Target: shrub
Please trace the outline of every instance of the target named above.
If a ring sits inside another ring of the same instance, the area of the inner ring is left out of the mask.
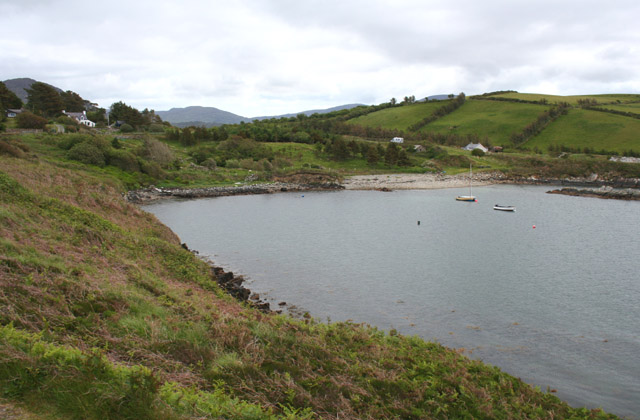
[[[74,146],[81,143],[86,142],[91,142],[91,136],[84,134],[71,134],[63,137],[61,141],[58,143],[58,147],[64,150],[70,150]]]
[[[140,172],[140,167],[137,157],[132,153],[128,151],[122,150],[112,150],[108,153],[108,164],[116,167],[125,171],[132,172]]]
[[[292,141],[298,143],[312,144],[312,139],[310,135],[306,132],[302,131],[299,131],[292,136]]]
[[[67,154],[67,158],[78,161],[85,164],[91,164],[99,166],[105,166],[105,157],[102,151],[93,143],[89,141],[86,141],[75,145],[68,150]]]
[[[260,165],[252,159],[248,158],[249,159],[244,159],[240,160],[239,164],[241,168],[245,169],[254,170],[261,170]]]
[[[151,162],[143,159],[139,159],[138,162],[140,166],[141,171],[146,174],[156,179],[163,179],[166,175],[162,168],[155,162]]]
[[[199,164],[203,164],[203,162],[209,158],[211,158],[215,149],[216,148],[208,147],[200,147],[190,153],[191,156],[195,162],[195,163]]]
[[[130,133],[134,131],[134,127],[129,124],[126,123],[120,126],[120,131],[124,133]]]
[[[202,162],[202,166],[212,170],[217,168],[217,164],[214,158],[207,158]]]
[[[239,161],[235,159],[230,159],[226,161],[226,167],[229,168],[239,168],[240,166]]]
[[[151,124],[148,131],[154,133],[163,133],[164,131],[164,126],[161,124]]]
[[[292,162],[290,160],[283,158],[280,157],[273,160],[272,165],[274,168],[278,168],[279,169],[292,166]]]
[[[162,167],[167,167],[175,160],[174,155],[168,145],[153,138],[148,137],[144,139],[142,149],[139,154],[146,159],[156,163]]]
[[[485,155],[485,153],[482,149],[476,148],[477,149],[473,149],[471,153],[473,156],[477,156],[480,157]]]
[[[29,129],[44,129],[49,120],[42,117],[36,115],[28,111],[24,111],[17,116],[16,120],[18,128]]]
[[[74,119],[64,115],[55,119],[56,122],[63,125],[67,126],[68,125],[78,125],[78,124],[77,120]]]
[[[269,172],[273,171],[273,165],[266,159],[262,159],[264,160],[261,160],[263,168],[264,171]]]
[[[0,154],[5,155],[13,156],[14,157],[21,158],[25,156],[25,151],[20,148],[14,141],[6,140],[0,140]]]

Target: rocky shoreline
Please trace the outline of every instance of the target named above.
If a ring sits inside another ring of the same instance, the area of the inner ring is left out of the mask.
[[[461,188],[468,186],[469,178],[464,174],[457,175],[435,174],[401,174],[367,175],[348,177],[341,184],[332,180],[319,182],[278,182],[267,184],[240,185],[202,188],[161,188],[153,187],[132,191],[125,194],[125,199],[133,203],[142,204],[161,199],[177,198],[188,199],[196,198],[259,194],[269,194],[281,192],[295,192],[337,190],[373,190],[389,192],[395,190]],[[573,185],[569,187],[548,191],[548,193],[613,199],[640,200],[640,179],[619,179],[611,181],[603,180],[594,175],[588,178],[576,178],[558,179],[533,177],[510,178],[499,172],[486,172],[473,175],[473,185],[478,186],[502,183],[529,185]],[[272,310],[269,304],[243,285],[244,278],[215,265],[208,260],[211,270],[211,277],[226,291],[235,298],[262,311],[280,313],[282,310]],[[184,248],[196,254],[196,250],[190,250],[186,244],[181,244]],[[280,307],[287,306],[282,301]]]
[[[317,190],[339,190],[344,188],[341,184],[335,183],[307,184],[278,182],[267,184],[257,184],[214,187],[198,188],[160,188],[152,186],[148,188],[130,191],[125,194],[125,199],[130,202],[140,204],[149,202],[165,198],[182,198],[187,199],[211,197],[216,197],[240,195],[269,194],[283,192],[310,191]]]
[[[281,310],[273,311],[268,302],[261,300],[259,295],[252,293],[250,289],[244,287],[244,277],[241,275],[235,275],[230,271],[226,272],[223,268],[215,265],[210,260],[204,259],[210,267],[211,278],[224,290],[230,295],[239,301],[244,302],[253,307],[258,309],[263,312],[268,313],[274,312],[281,313]],[[185,242],[180,245],[186,250],[198,256],[198,251],[190,249]],[[279,306],[287,305],[282,303]]]
[[[640,190],[631,188],[623,189],[617,189],[610,187],[605,186],[598,188],[579,188],[571,187],[547,191],[551,194],[558,194],[574,196],[591,197],[606,199],[631,200],[640,200]]]
[[[469,186],[469,178],[467,174],[449,175],[442,173],[429,173],[425,174],[391,174],[350,176],[341,181],[333,179],[313,179],[299,177],[291,182],[277,182],[261,184],[244,184],[229,186],[198,188],[165,188],[151,187],[127,192],[124,196],[127,201],[138,204],[142,204],[161,199],[174,198],[191,199],[196,198],[278,193],[283,192],[323,191],[332,190],[375,190],[388,192],[395,190],[425,189],[462,188]],[[473,175],[473,186],[482,186],[503,183],[526,185],[553,185],[574,187],[565,194],[625,199],[635,199],[635,194],[628,192],[640,189],[640,178],[620,178],[612,180],[603,179],[595,175],[583,178],[578,177],[558,179],[532,176],[528,177],[510,177],[500,172],[481,172]],[[624,188],[624,192],[613,192]]]

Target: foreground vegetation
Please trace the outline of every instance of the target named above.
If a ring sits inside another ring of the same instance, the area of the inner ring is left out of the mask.
[[[113,104],[117,115],[126,122],[119,128],[87,129],[41,104],[23,119],[36,121],[43,131],[0,133],[0,412],[31,419],[181,419],[198,418],[261,419],[522,418],[605,419],[617,417],[595,410],[571,408],[550,393],[537,390],[498,370],[434,343],[349,323],[320,323],[309,317],[301,319],[259,311],[232,299],[216,285],[209,266],[181,246],[177,237],[150,215],[123,200],[124,191],[152,185],[193,187],[253,183],[292,179],[305,181],[305,174],[336,180],[352,174],[403,172],[464,172],[472,163],[476,171],[498,171],[512,178],[555,178],[599,176],[603,180],[640,177],[640,165],[609,161],[610,155],[640,155],[636,95],[562,97],[498,92],[468,99],[462,94],[444,101],[414,102],[416,98],[318,115],[266,120],[232,126],[175,128],[159,121],[152,111],[139,112],[123,103]],[[460,148],[471,141],[504,148],[500,153],[469,152]],[[0,131],[18,129],[24,121],[4,120]],[[388,142],[393,136],[405,137],[402,145]],[[79,99],[70,93],[62,99]]]
[[[498,370],[434,343],[349,323],[325,323],[260,312],[229,298],[215,285],[208,265],[180,246],[178,238],[152,216],[123,200],[121,195],[127,188],[159,182],[178,184],[252,182],[254,171],[262,178],[284,176],[303,169],[341,175],[359,171],[432,170],[466,165],[469,159],[508,171],[532,171],[539,165],[549,172],[548,160],[517,153],[505,158],[472,155],[446,146],[433,146],[422,156],[407,154],[409,164],[382,160],[370,162],[345,138],[346,150],[334,147],[338,138],[323,144],[260,142],[238,135],[191,145],[141,134],[125,138],[87,133],[55,135],[48,134],[6,135],[0,141],[0,395],[11,408],[26,418],[59,419],[142,419],[235,418],[239,419],[532,418],[595,419],[616,418],[599,410],[577,409]],[[359,143],[379,148],[374,140],[359,139]],[[590,165],[609,165],[608,161],[594,158]],[[555,159],[566,170],[571,159]],[[581,157],[575,171],[584,170]]]

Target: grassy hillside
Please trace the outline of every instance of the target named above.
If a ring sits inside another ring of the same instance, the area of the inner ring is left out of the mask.
[[[559,118],[545,129],[537,136],[523,145],[529,148],[537,147],[542,150],[546,150],[551,145],[563,145],[581,150],[587,148],[594,150],[609,150],[623,153],[628,150],[640,151],[640,120],[608,113],[581,109],[570,109],[568,114]]]
[[[542,105],[526,104],[468,99],[464,105],[454,112],[439,119],[426,126],[420,131],[446,134],[451,133],[465,136],[470,135],[478,136],[481,140],[488,139],[491,145],[507,145],[511,134],[522,129],[536,119],[539,114],[549,108]]]
[[[492,97],[500,98],[498,97],[530,101],[539,101],[545,99],[550,103],[566,102],[572,105],[577,105],[579,100],[594,100],[599,103],[636,102],[640,101],[640,95],[636,94],[604,94],[582,95],[572,95],[566,96],[530,93],[509,92],[507,93],[492,95]]]
[[[616,104],[612,104],[602,105],[598,108],[614,110],[622,112],[628,112],[636,114],[640,114],[640,102],[633,102],[635,103]]]
[[[586,147],[592,150],[624,153],[630,150],[640,154],[640,139],[637,135],[640,121],[632,114],[640,114],[640,95],[622,94],[560,96],[510,92],[490,96],[490,98],[500,98],[511,99],[503,101],[468,98],[460,108],[425,125],[416,133],[410,132],[410,127],[440,107],[444,102],[430,102],[383,109],[349,121],[350,124],[393,130],[403,130],[406,136],[415,141],[432,135],[455,136],[453,143],[461,144],[467,141],[477,141],[510,148],[516,147],[511,141],[512,134],[521,132],[555,103],[566,102],[571,105],[568,117],[563,117],[544,127],[540,135],[521,146],[530,148],[537,147],[545,151],[549,144],[562,145],[575,150],[581,150]],[[577,105],[586,100],[595,101],[592,105],[598,108],[631,113],[627,116],[584,110]],[[528,103],[527,101],[540,101],[544,99],[548,102],[541,104]]]
[[[388,129],[405,130],[410,126],[430,115],[437,109],[449,101],[432,101],[428,102],[422,102],[394,107],[375,112],[356,118],[349,120],[349,124],[355,124],[367,127],[380,127]]]
[[[178,238],[152,216],[123,201],[124,187],[120,179],[93,166],[83,166],[31,148],[18,157],[0,154],[0,393],[3,409],[35,419],[174,419],[218,418],[233,419],[299,419],[548,418],[603,419],[616,417],[598,411],[571,408],[551,394],[538,391],[497,369],[467,358],[438,344],[348,323],[321,324],[311,319],[299,320],[275,314],[265,314],[232,300],[213,283],[209,266],[181,246]]]

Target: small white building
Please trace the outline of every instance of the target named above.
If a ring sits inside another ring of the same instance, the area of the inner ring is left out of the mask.
[[[62,113],[67,116],[74,119],[79,123],[85,125],[85,126],[94,128],[96,125],[96,123],[87,119],[86,112],[87,111],[79,112],[67,112],[63,110]]]
[[[486,153],[488,152],[488,148],[487,148],[481,144],[479,144],[469,143],[469,144],[461,149],[471,151],[475,149],[479,149]]]
[[[389,142],[394,143],[402,144],[404,141],[405,140],[401,137],[395,137]]]
[[[21,113],[22,113],[23,110],[21,109],[7,109],[6,112],[6,116],[9,118],[14,118]]]

